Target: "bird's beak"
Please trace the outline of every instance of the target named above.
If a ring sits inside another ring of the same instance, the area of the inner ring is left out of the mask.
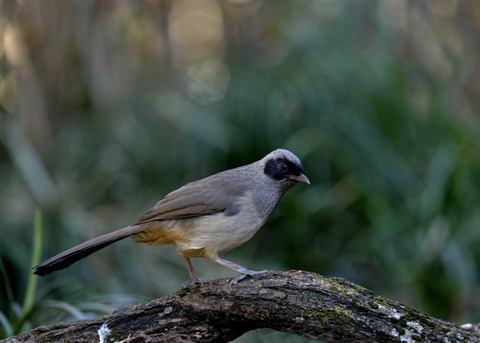
[[[296,176],[291,176],[290,179],[301,182],[306,184],[310,184],[310,182],[308,178],[302,173],[300,175]]]

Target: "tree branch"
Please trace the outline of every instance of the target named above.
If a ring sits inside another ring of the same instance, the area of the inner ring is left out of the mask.
[[[469,330],[460,328],[451,323],[434,318],[396,302],[377,295],[366,289],[339,278],[331,278],[304,271],[270,272],[245,279],[229,289],[229,280],[222,279],[191,286],[172,295],[155,300],[147,304],[135,305],[92,320],[84,320],[68,323],[61,323],[47,327],[41,327],[8,339],[5,342],[104,342],[226,342],[256,328],[271,328],[329,342],[480,342],[480,336]]]

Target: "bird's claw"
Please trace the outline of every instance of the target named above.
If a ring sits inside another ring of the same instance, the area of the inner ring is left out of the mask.
[[[180,290],[183,291],[184,289],[197,284],[202,284],[210,282],[214,280],[215,279],[211,279],[203,280],[196,278],[198,279],[192,279],[182,284]]]
[[[229,283],[229,289],[232,290],[232,286],[237,284],[240,281],[250,276],[254,276],[255,275],[265,273],[269,271],[267,270],[264,270],[260,271],[249,271],[246,273],[241,274],[238,276],[232,279]]]

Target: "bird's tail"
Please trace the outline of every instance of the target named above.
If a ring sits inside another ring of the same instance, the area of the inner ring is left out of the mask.
[[[33,267],[34,271],[34,274],[41,276],[47,275],[55,271],[63,269],[69,266],[79,260],[86,257],[95,252],[107,246],[125,238],[137,234],[142,228],[138,226],[129,226],[92,239],[76,246],[48,259]]]

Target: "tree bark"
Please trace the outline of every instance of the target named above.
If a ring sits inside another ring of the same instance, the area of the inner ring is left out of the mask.
[[[343,279],[326,277],[313,273],[301,271],[284,272],[270,272],[247,278],[229,288],[229,279],[220,279],[190,286],[176,293],[145,304],[135,305],[92,320],[84,320],[68,323],[61,323],[46,327],[40,327],[8,339],[3,342],[133,342],[228,342],[248,331],[260,328],[271,328],[275,330],[293,333],[326,342],[475,342],[480,342],[477,325],[461,327],[429,316],[392,300],[387,299]]]

